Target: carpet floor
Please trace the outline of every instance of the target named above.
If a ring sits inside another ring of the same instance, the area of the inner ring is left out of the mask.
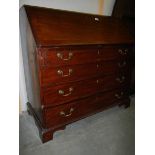
[[[131,97],[131,106],[127,109],[116,107],[109,109],[86,118],[66,126],[66,129],[55,132],[53,140],[43,144],[42,143],[39,137],[38,129],[35,125],[33,118],[26,113],[26,112],[20,115],[19,130],[20,131],[19,136],[19,154],[22,155],[134,155],[135,153],[135,110],[134,97]]]

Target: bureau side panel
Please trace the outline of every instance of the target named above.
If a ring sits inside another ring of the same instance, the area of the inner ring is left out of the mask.
[[[20,11],[20,31],[21,35],[22,51],[24,68],[26,84],[27,95],[28,97],[28,101],[31,105],[32,106],[34,111],[42,123],[41,103],[40,94],[40,88],[38,74],[37,54],[36,48],[36,44],[32,34],[32,32],[27,18],[26,13],[24,8],[21,8]]]

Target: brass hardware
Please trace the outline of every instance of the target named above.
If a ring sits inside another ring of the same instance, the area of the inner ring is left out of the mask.
[[[63,110],[62,112],[61,110],[60,115],[66,117],[68,117],[72,115],[72,113],[74,110],[72,107],[67,115]]]
[[[98,54],[99,56],[100,52],[98,49]]]
[[[118,63],[118,66],[121,68],[125,66],[126,66],[126,61],[122,62],[124,63]]]
[[[69,89],[69,93],[65,94],[64,90],[59,90],[58,93],[63,96],[67,96],[71,95],[73,91],[73,87],[70,87]]]
[[[99,68],[99,65],[97,63],[96,67]]]
[[[120,82],[118,83],[123,83],[125,79],[125,76],[123,76],[119,78],[116,78],[116,81]]]
[[[122,50],[124,49],[118,49],[118,52],[122,55],[126,55],[128,51],[128,49]]]
[[[99,82],[99,80],[96,80],[97,85]]]
[[[127,55],[128,50],[129,49],[125,49],[124,51]]]
[[[99,21],[99,18],[97,17],[93,18],[96,20],[94,21]]]
[[[122,91],[120,94],[115,94],[115,96],[117,99],[121,99],[124,94]]]
[[[45,106],[43,105],[41,105],[41,109],[44,109]]]
[[[57,73],[57,74],[63,76],[61,77],[66,77],[70,76],[73,71],[72,69],[69,69],[68,74],[64,74],[62,70],[58,70]]]
[[[65,61],[71,60],[72,56],[73,58],[73,54],[74,53],[70,52],[69,51],[68,58],[63,58],[63,54],[61,53],[57,53],[57,57]]]
[[[118,51],[121,55],[123,52],[123,50],[122,49],[118,49]]]

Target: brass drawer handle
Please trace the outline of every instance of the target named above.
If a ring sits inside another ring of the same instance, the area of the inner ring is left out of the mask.
[[[73,58],[73,54],[74,53],[70,52],[69,51],[68,58],[63,58],[63,54],[61,53],[57,53],[57,57],[65,61],[71,60],[72,56]]]
[[[125,79],[125,76],[121,76],[123,77],[116,78],[116,81],[120,82],[118,83],[123,83]]]
[[[118,52],[122,55],[126,55],[128,53],[128,49],[122,50],[124,49],[118,49]]]
[[[115,96],[117,99],[121,99],[124,94],[122,91],[120,94],[115,94]]]
[[[124,51],[127,55],[128,50],[129,49],[125,49]]]
[[[62,70],[58,70],[57,72],[59,76],[60,75],[63,77],[67,77],[71,75],[73,71],[72,69],[69,69],[68,74],[64,74]]]
[[[118,66],[121,68],[126,66],[126,61],[125,61],[121,63],[118,63]]]
[[[59,90],[58,93],[63,96],[67,96],[71,95],[73,91],[73,87],[70,87],[69,89],[69,93],[65,94],[64,90]]]
[[[68,117],[71,116],[74,110],[72,107],[67,115],[63,110],[62,112],[61,110],[60,115],[64,117]]]

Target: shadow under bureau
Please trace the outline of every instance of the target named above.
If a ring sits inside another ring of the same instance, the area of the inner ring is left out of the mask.
[[[24,6],[26,19],[25,21],[26,31],[26,38],[27,52],[23,53],[23,58],[28,99],[28,112],[32,114],[38,127],[42,141],[45,142],[52,139],[54,131],[65,128],[66,125],[115,105],[125,105],[126,108],[130,104],[129,95],[129,89],[131,73],[131,57],[134,45],[134,40],[131,36],[121,20],[111,17],[66,11],[28,6]]]

